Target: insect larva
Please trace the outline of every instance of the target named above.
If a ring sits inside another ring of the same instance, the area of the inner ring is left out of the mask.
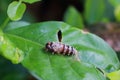
[[[77,54],[77,50],[71,46],[64,44],[61,43],[62,37],[62,33],[60,29],[58,32],[58,38],[59,42],[50,42],[46,43],[46,47],[45,47],[47,51],[52,52],[54,55],[54,53],[58,54],[67,55],[73,55]]]
[[[46,45],[46,50],[51,52],[54,53],[65,55],[75,55],[77,52],[78,51],[74,48],[68,45],[63,44],[59,42],[48,42]]]

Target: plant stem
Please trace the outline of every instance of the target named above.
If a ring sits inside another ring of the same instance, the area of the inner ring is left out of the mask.
[[[2,25],[0,27],[2,30],[4,29],[10,20],[9,18],[6,18]]]

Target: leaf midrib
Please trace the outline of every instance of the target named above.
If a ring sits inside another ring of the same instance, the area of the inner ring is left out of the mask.
[[[22,40],[27,41],[31,43],[32,43],[41,47],[45,47],[39,43],[28,39],[23,37],[11,34],[7,33],[3,33],[6,34],[7,37],[7,35],[18,38],[19,39],[24,39]],[[9,37],[8,36],[8,38],[9,38]]]

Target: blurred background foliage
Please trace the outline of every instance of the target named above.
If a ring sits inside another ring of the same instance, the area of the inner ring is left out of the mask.
[[[0,57],[0,80],[35,80],[27,71],[27,70],[22,67],[23,66],[16,64],[18,65],[13,65],[12,63],[1,56]]]
[[[95,34],[101,37],[102,38],[111,45],[111,46],[117,53],[120,60],[120,22],[120,0],[42,0],[41,2],[37,2],[33,4],[27,4],[27,10],[23,17],[21,21],[25,21],[31,23],[47,21],[63,21],[73,26],[86,30]],[[14,65],[10,62],[6,60],[0,56],[0,80],[35,80],[26,70],[19,65]],[[0,24],[2,24],[6,18],[7,16],[7,8],[10,2],[14,1],[12,0],[0,0]]]

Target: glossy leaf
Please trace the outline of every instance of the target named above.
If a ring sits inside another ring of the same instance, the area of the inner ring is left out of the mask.
[[[7,13],[10,19],[14,21],[20,20],[22,17],[26,9],[26,5],[25,4],[20,2],[19,0],[19,2],[15,1],[11,3],[8,7]]]
[[[43,49],[45,45],[45,44],[50,41],[58,41],[57,36],[57,32],[60,28],[62,30],[63,34],[63,40],[62,42],[69,45],[73,46],[78,50],[80,54],[79,56],[81,60],[81,61],[93,64],[100,68],[105,69],[103,70],[110,72],[108,71],[113,71],[119,68],[120,66],[119,61],[117,57],[115,52],[101,39],[98,37],[94,35],[89,33],[85,33],[76,28],[70,28],[70,26],[64,23],[60,22],[46,22],[44,23],[37,24],[31,25],[29,25],[25,27],[18,28],[11,30],[7,30],[6,32],[10,34],[18,36],[31,41],[41,45]]]
[[[85,5],[85,15],[84,15],[87,22],[87,23],[92,24],[98,22],[99,22],[103,19],[105,10],[105,7],[104,0],[86,0]]]
[[[65,22],[71,25],[79,28],[82,29],[84,26],[81,14],[72,6],[68,7],[68,8],[66,12],[65,11],[64,20]]]
[[[91,77],[91,80],[105,80],[105,78],[93,67],[87,64],[87,65],[81,62],[84,62],[92,64],[93,64],[97,67],[103,69],[108,72],[112,71],[117,70],[120,66],[119,62],[115,53],[105,42],[96,36],[92,34],[88,33],[85,33],[76,28],[71,27],[68,25],[64,23],[60,22],[46,22],[44,23],[40,23],[17,28],[7,29],[5,32],[6,35],[10,40],[12,42],[22,50],[23,50],[24,54],[25,57],[23,62],[21,63],[27,68],[31,71],[31,73],[35,75],[39,79],[41,78],[47,80],[52,80],[53,78],[56,80],[67,80],[74,79],[89,80]],[[78,50],[79,54],[79,57],[81,61],[80,63],[73,57],[72,56],[70,57],[57,55],[53,55],[49,52],[46,52],[44,48],[45,48],[45,44],[50,41],[59,41],[57,40],[57,36],[56,34],[59,29],[61,29],[63,33],[63,43],[70,45],[74,47]],[[85,70],[88,69],[87,71]]]
[[[20,1],[26,2],[31,4],[42,0],[22,0]]]
[[[120,70],[116,71],[115,71],[107,74],[108,78],[110,78],[110,80],[120,80]]]

